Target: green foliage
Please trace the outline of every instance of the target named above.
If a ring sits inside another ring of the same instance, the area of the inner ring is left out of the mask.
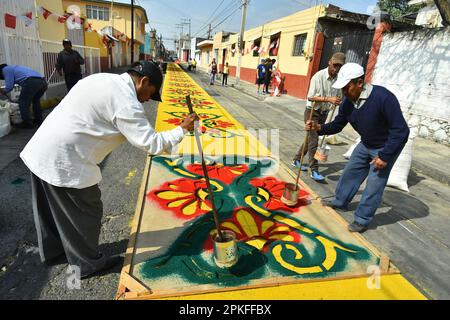
[[[422,4],[410,6],[408,4],[409,0],[378,0],[377,6],[383,11],[387,12],[395,19],[396,19],[407,14],[419,12],[418,11],[425,6],[425,4]]]

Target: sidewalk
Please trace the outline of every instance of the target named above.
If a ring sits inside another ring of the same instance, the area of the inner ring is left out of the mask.
[[[414,147],[412,165],[413,169],[435,180],[445,184],[450,185],[450,162],[443,160],[449,158],[450,154],[450,147],[418,137],[414,141]],[[228,82],[228,86],[240,91],[260,101],[276,106],[282,106],[298,104],[299,108],[304,108],[307,101],[286,95],[279,97],[274,97],[267,95],[257,94],[257,89],[256,85],[241,80],[237,86],[235,77],[229,77]],[[347,141],[351,146],[359,136],[349,124],[339,136],[349,141]],[[216,85],[221,85],[221,81],[216,80]]]

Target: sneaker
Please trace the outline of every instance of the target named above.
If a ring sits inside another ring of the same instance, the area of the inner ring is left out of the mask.
[[[336,205],[335,206],[334,200],[321,200],[321,204],[324,206],[331,207],[329,208],[337,209],[341,210],[348,211],[348,207],[346,206],[340,207]]]
[[[300,166],[300,160],[293,160],[291,164],[294,167],[299,168]],[[309,167],[306,165],[302,165],[301,167],[301,171],[307,171]]]
[[[357,233],[361,233],[367,230],[367,226],[359,224],[360,223],[354,222],[348,226],[348,230],[351,232]]]
[[[318,171],[312,171],[311,175],[310,177],[314,180],[320,182],[325,180],[325,178],[321,175],[320,174]]]

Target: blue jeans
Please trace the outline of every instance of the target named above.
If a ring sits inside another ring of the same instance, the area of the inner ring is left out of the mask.
[[[212,73],[211,71],[210,78],[210,84],[214,84],[215,81],[216,73]]]
[[[347,207],[358,191],[363,182],[367,177],[367,185],[362,196],[360,203],[355,213],[355,222],[365,226],[369,225],[373,218],[377,209],[381,203],[383,194],[392,168],[403,148],[389,161],[387,166],[383,170],[378,170],[370,163],[378,154],[383,149],[369,149],[361,142],[355,149],[348,163],[345,168],[336,188],[336,196],[332,203],[339,207]]]
[[[29,107],[32,103],[34,117],[35,121],[42,121],[42,112],[40,104],[40,99],[44,94],[48,87],[47,83],[44,79],[36,78],[29,78],[24,81],[21,87],[21,92],[19,98],[19,107],[21,115],[22,120],[26,123],[30,123],[31,119],[29,113]]]

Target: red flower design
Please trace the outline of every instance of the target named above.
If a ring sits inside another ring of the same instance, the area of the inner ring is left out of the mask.
[[[236,177],[241,175],[248,170],[248,166],[244,164],[243,165],[227,166],[220,164],[211,166],[207,166],[208,175],[211,179],[215,179],[220,181],[223,183],[228,185],[232,183]],[[201,164],[192,164],[187,166],[187,170],[198,175],[203,176],[203,170]]]
[[[210,201],[206,199],[208,195],[206,183],[204,179],[198,180],[184,179],[180,179],[175,181],[166,183],[156,190],[150,192],[147,196],[147,200],[152,200],[160,204],[165,209],[167,209],[173,212],[179,217],[185,219],[190,219],[206,213],[212,210],[212,206]]]
[[[231,127],[235,126],[234,125],[234,124],[229,122],[218,120],[213,120],[212,119],[211,124],[215,125],[215,127],[220,128],[226,128],[224,129]]]
[[[174,118],[165,120],[164,121],[170,124],[172,124],[178,126],[182,124],[183,120],[184,119],[177,118]]]
[[[303,205],[303,201],[299,201],[295,207],[289,207],[284,204],[281,200],[285,187],[285,182],[280,181],[275,178],[271,177],[262,178],[257,178],[250,180],[250,184],[257,188],[258,188],[258,194],[266,200],[264,206],[267,210],[274,211],[279,210],[292,212],[296,212]],[[299,200],[306,200],[309,195],[306,191],[300,189],[299,196]]]
[[[263,252],[267,252],[271,243],[275,241],[279,241],[300,243],[301,236],[289,226],[275,221],[266,219],[255,213],[249,208],[242,207],[235,209],[230,219],[222,222],[220,227],[224,230],[229,230],[235,233],[238,241],[247,243],[247,244],[252,246]],[[213,248],[211,237],[205,243],[204,248],[208,250]],[[212,230],[211,235],[216,232],[216,230]]]

